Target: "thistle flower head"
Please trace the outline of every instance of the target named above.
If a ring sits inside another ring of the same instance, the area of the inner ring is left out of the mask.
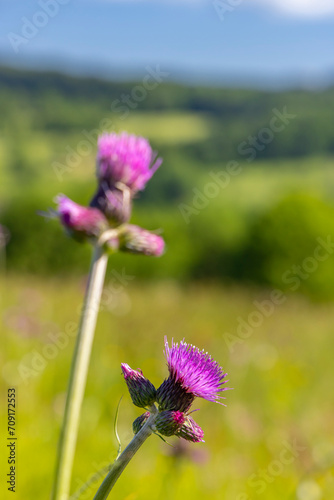
[[[169,376],[156,391],[152,384],[143,376],[141,371],[132,370],[128,365],[122,364],[123,373],[133,401],[135,405],[145,407],[150,406],[150,410],[154,416],[154,429],[164,436],[176,436],[185,440],[195,442],[204,442],[203,438],[204,434],[201,428],[188,413],[195,397],[201,397],[209,401],[218,402],[221,397],[220,392],[226,390],[222,386],[225,382],[226,374],[216,361],[211,358],[208,354],[192,345],[188,344],[183,341],[179,344],[173,342],[170,348],[165,336],[165,351],[169,372]],[[135,420],[133,424],[134,434],[138,433],[151,414],[147,411]],[[156,401],[158,405],[158,410],[155,405]]]
[[[129,135],[124,132],[119,135],[115,133],[105,134],[99,137],[98,142],[97,165],[97,175],[99,180],[108,182],[109,186],[114,186],[118,183],[125,184],[134,193],[145,188],[147,182],[162,163],[162,159],[156,159],[149,143],[145,138]]]
[[[165,338],[165,354],[170,375],[170,379],[176,384],[180,384],[183,389],[194,396],[203,398],[209,401],[216,402],[223,397],[219,394],[225,390],[222,386],[226,381],[224,379],[227,375],[216,361],[214,361],[210,355],[190,344],[181,341],[180,344],[172,342],[171,348],[169,348],[167,338]]]
[[[79,205],[64,195],[58,195],[55,201],[58,205],[57,213],[63,226],[65,227],[70,234],[80,240],[83,240],[88,237],[98,237],[108,226],[106,218],[98,209]]]
[[[121,366],[124,378],[126,383],[132,400],[134,405],[143,408],[150,406],[155,402],[156,398],[156,390],[152,383],[145,377],[140,370],[135,370],[131,369],[129,365],[125,363],[122,363]]]

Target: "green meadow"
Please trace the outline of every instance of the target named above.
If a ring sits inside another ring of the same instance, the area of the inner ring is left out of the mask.
[[[138,367],[158,386],[168,374],[162,349],[165,334],[170,341],[183,339],[211,353],[228,373],[230,391],[225,392],[227,407],[197,399],[194,408],[201,409],[193,416],[204,430],[205,444],[184,443],[176,438],[168,438],[168,445],[155,436],[150,437],[118,482],[113,493],[114,498],[146,499],[149,485],[151,499],[194,498],[240,500],[260,498],[275,499],[331,498],[334,490],[333,469],[334,458],[331,440],[334,430],[332,395],[333,364],[332,359],[334,310],[327,304],[315,304],[297,294],[284,295],[280,304],[269,307],[270,291],[208,285],[188,285],[183,287],[171,280],[152,285],[139,283],[134,278],[128,286],[118,287],[108,281],[99,317],[80,429],[73,479],[73,491],[91,478],[94,482],[82,497],[91,499],[102,477],[93,475],[116,457],[118,446],[114,431],[114,421],[118,403],[121,399],[118,422],[118,430],[123,448],[131,439],[133,421],[141,412],[132,404],[119,368],[122,362]],[[10,276],[3,285],[4,325],[2,335],[1,363],[3,367],[2,393],[5,400],[7,387],[15,386],[17,395],[17,442],[18,464],[16,499],[48,498],[52,483],[53,469],[71,357],[74,345],[73,326],[77,323],[83,292],[83,279],[71,280],[24,278]],[[255,316],[259,304],[266,305],[268,316]],[[1,470],[8,469],[3,452]],[[239,318],[248,323],[249,328],[241,327]],[[2,429],[6,425],[2,404]]]
[[[55,195],[62,192],[80,204],[88,204],[96,188],[95,171],[96,137],[104,129],[129,132],[146,136],[165,161],[135,202],[131,222],[156,231],[166,240],[166,253],[159,259],[125,254],[110,256],[90,366],[74,467],[71,500],[80,497],[75,493],[88,481],[80,499],[92,499],[109,463],[117,456],[118,444],[115,432],[115,419],[119,402],[117,429],[123,450],[132,437],[132,421],[141,413],[131,402],[120,368],[121,362],[140,369],[158,387],[168,374],[163,352],[164,338],[186,341],[210,353],[228,372],[225,406],[196,399],[194,418],[203,429],[205,443],[195,444],[169,437],[166,444],[156,435],[151,436],[118,481],[110,498],[129,500],[153,499],[296,500],[330,500],[334,494],[334,412],[333,408],[334,292],[334,204],[333,135],[330,125],[333,112],[333,88],[319,92],[293,91],[276,93],[223,89],[186,87],[164,83],[133,108],[118,112],[113,103],[124,93],[130,93],[134,83],[115,83],[0,68],[0,220],[6,231],[6,245],[0,245],[0,281],[2,322],[0,427],[2,431],[1,490],[7,492],[5,483],[9,465],[6,444],[8,388],[16,388],[17,491],[4,497],[19,500],[44,499],[50,496],[70,365],[90,261],[91,248],[67,238],[58,221],[40,215],[53,208]],[[251,153],[243,154],[252,137],[261,138],[276,112],[286,107],[295,118],[267,144],[257,142]]]

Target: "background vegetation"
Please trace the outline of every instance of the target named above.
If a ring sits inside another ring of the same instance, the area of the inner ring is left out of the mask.
[[[95,189],[94,168],[97,134],[105,129],[146,135],[165,161],[144,192],[138,196],[132,221],[153,230],[161,231],[167,243],[167,252],[160,260],[124,255],[110,258],[87,389],[73,483],[74,490],[117,453],[112,424],[119,399],[124,393],[120,414],[119,430],[124,447],[131,437],[131,425],[138,412],[131,404],[119,368],[121,361],[140,368],[157,386],[167,374],[162,351],[164,333],[178,341],[183,338],[213,354],[229,373],[231,390],[226,395],[228,408],[198,401],[196,419],[205,431],[206,445],[180,447],[180,442],[171,440],[173,448],[152,437],[118,483],[114,497],[130,500],[149,498],[179,498],[241,500],[265,499],[327,500],[333,496],[333,434],[332,377],[334,269],[331,243],[334,239],[333,106],[334,88],[316,92],[298,90],[278,93],[230,89],[186,87],[170,83],[159,84],[140,101],[131,97],[131,107],[120,101],[143,82],[110,82],[1,68],[0,73],[0,223],[9,229],[9,243],[0,249],[3,326],[0,360],[3,378],[1,389],[5,399],[8,386],[17,386],[20,466],[16,499],[48,498],[73,344],[73,331],[78,319],[90,257],[90,248],[67,239],[57,221],[45,219],[36,213],[54,206],[52,199],[61,191],[83,205],[89,202]],[[272,118],[285,110],[291,116],[283,129],[270,135]],[[283,463],[280,457],[295,442],[297,450],[289,463]],[[1,470],[6,470],[6,458],[2,452]],[[92,498],[95,487],[82,498]]]
[[[48,211],[57,192],[63,192],[85,205],[92,196],[96,186],[93,177],[97,135],[106,129],[125,130],[149,137],[154,147],[164,159],[163,165],[145,192],[139,195],[133,221],[139,221],[151,229],[163,229],[168,247],[166,255],[157,262],[124,256],[114,261],[137,276],[161,278],[232,280],[279,285],[287,289],[280,276],[294,264],[301,264],[317,245],[317,237],[333,236],[333,205],[334,177],[332,165],[334,142],[331,125],[334,89],[317,92],[294,91],[277,93],[225,89],[185,87],[174,84],[158,84],[149,92],[140,83],[113,83],[89,79],[77,79],[62,75],[21,72],[2,68],[0,72],[0,110],[2,118],[0,146],[1,173],[0,184],[0,222],[10,228],[11,240],[7,250],[7,269],[35,273],[82,273],[87,267],[89,249],[65,240],[57,223],[36,216],[37,211]],[[304,280],[302,290],[331,299],[334,288],[332,265],[330,259],[322,264],[324,278]],[[274,123],[283,130],[270,132],[272,120],[279,113],[289,117]],[[138,85],[148,95],[140,102],[131,96]],[[228,175],[231,160],[237,163],[236,173]]]

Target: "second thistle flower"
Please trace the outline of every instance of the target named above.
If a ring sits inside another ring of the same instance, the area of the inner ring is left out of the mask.
[[[69,235],[79,241],[83,242],[88,240],[94,244],[104,245],[105,250],[112,252],[121,251],[160,257],[163,253],[165,245],[162,237],[139,226],[127,223],[131,216],[132,198],[138,191],[144,189],[146,184],[163,161],[156,158],[147,139],[125,133],[119,134],[114,133],[104,134],[98,138],[97,168],[98,186],[89,207],[79,205],[62,194],[57,197],[58,209],[51,211],[53,217],[57,216]]]
[[[128,365],[122,363],[122,369],[132,400],[136,406],[147,408],[157,402],[159,407],[155,417],[154,425],[157,432],[164,436],[176,436],[192,442],[203,442],[204,432],[189,414],[190,407],[197,396],[213,402],[218,402],[222,397],[220,393],[228,388],[224,388],[226,374],[220,365],[208,354],[194,346],[183,341],[178,344],[173,342],[170,348],[165,337],[165,351],[169,372],[169,376],[156,391],[150,381],[144,377],[141,371],[132,370]],[[133,424],[134,433],[137,434],[145,424],[151,413],[147,411],[135,420]]]
[[[139,191],[144,189],[148,181],[161,164],[163,159],[157,158],[149,143],[145,138],[127,134],[124,132],[121,134],[111,133],[100,136],[98,140],[97,167],[98,189],[91,202],[91,206],[100,209],[112,224],[118,224],[126,222],[130,219],[131,213],[132,198]]]

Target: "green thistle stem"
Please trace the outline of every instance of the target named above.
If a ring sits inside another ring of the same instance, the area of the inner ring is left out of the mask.
[[[130,443],[112,465],[110,470],[102,483],[93,500],[106,500],[111,490],[127,465],[145,441],[154,431],[154,424],[158,411],[154,404],[149,410],[150,412],[150,416],[142,428],[134,437]]]
[[[55,479],[52,500],[68,500],[69,496],[71,481],[71,477],[78,432],[81,408],[86,384],[87,375],[97,318],[104,281],[108,258],[101,245],[96,245],[92,258],[88,282],[85,296],[84,305],[81,316],[73,359],[71,369],[62,429],[59,443]]]

